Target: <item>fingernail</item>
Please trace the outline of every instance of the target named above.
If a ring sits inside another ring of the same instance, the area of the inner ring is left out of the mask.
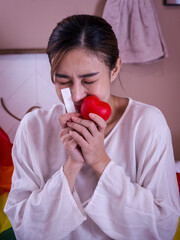
[[[70,118],[74,121],[76,121],[78,118],[74,116],[73,116]]]
[[[93,112],[92,114],[91,112],[89,115],[90,118],[93,118],[94,116]]]

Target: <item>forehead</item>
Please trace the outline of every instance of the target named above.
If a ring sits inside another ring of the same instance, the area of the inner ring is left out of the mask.
[[[92,68],[90,67],[97,68],[107,68],[107,67],[103,59],[103,57],[101,53],[96,53],[92,51],[84,49],[79,48],[70,50],[66,53],[65,53],[58,65],[58,69],[76,68],[80,69],[81,68]]]

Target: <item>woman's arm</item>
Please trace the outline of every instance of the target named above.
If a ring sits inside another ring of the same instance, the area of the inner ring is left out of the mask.
[[[12,225],[16,236],[18,240],[41,239],[61,239],[79,226],[82,222],[86,220],[86,217],[82,209],[78,208],[78,200],[74,198],[69,188],[69,186],[63,171],[63,167],[59,165],[59,170],[54,173],[47,181],[43,181],[43,164],[40,170],[36,163],[37,160],[35,156],[33,147],[27,139],[27,137],[31,133],[27,133],[25,124],[22,123],[17,133],[13,148],[13,153],[14,171],[12,181],[12,187],[5,207],[5,211]],[[40,171],[38,176],[37,171]],[[42,153],[42,159],[43,157],[43,151]]]
[[[137,158],[136,181],[132,182],[123,168],[112,161],[108,164],[100,179],[93,195],[85,210],[88,216],[109,236],[114,239],[144,239],[156,239],[167,240],[172,239],[175,233],[180,213],[179,196],[175,172],[173,152],[170,133],[166,126],[164,127],[158,124],[156,134],[151,131],[151,134],[148,141],[142,137],[146,135],[145,128],[141,124],[142,130],[138,136],[142,138],[139,144],[139,153],[135,153]],[[121,161],[126,161],[126,159],[121,159]],[[119,147],[121,147],[121,143],[119,143]],[[118,151],[114,154],[118,155]]]

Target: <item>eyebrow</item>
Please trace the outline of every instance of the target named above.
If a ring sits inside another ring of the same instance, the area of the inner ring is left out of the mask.
[[[85,78],[94,76],[98,74],[100,72],[95,72],[93,73],[88,73],[80,75],[78,76],[81,78]],[[70,76],[64,74],[56,73],[55,74],[56,77],[64,78],[68,78],[69,80]]]

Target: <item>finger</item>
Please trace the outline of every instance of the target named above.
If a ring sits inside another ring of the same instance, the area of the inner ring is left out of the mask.
[[[73,116],[80,117],[81,116],[80,113],[66,113],[61,115],[60,115],[58,119],[59,119],[60,124],[62,128],[65,128],[67,125],[67,121],[71,121],[71,119]]]
[[[84,136],[82,136],[75,131],[70,131],[70,134],[74,140],[77,144],[78,145],[82,148],[85,147],[89,146],[88,145],[88,144],[84,138],[82,137]]]
[[[60,134],[60,136],[62,143],[63,143],[66,150],[71,150],[75,148],[76,147],[78,147],[78,145],[72,137],[69,132],[70,132],[70,129],[68,128],[64,129],[63,129]],[[71,148],[69,145],[71,145],[72,144]]]
[[[77,123],[72,122],[68,122],[67,124],[70,128],[74,130],[80,135],[88,142],[90,142],[92,138],[92,135],[89,130],[85,127]]]
[[[77,142],[71,137],[72,139],[68,141],[64,144],[64,147],[67,152],[71,152],[75,150],[78,146]]]
[[[68,133],[66,134],[60,136],[60,137],[63,144],[65,145],[66,143],[67,142],[71,140],[72,140],[72,136]]]
[[[98,130],[96,125],[93,121],[89,120],[85,120],[81,118],[77,117],[74,117],[73,115],[72,120],[73,122],[78,124],[84,127],[90,131],[90,133],[94,136],[96,135],[97,131]]]
[[[93,113],[90,113],[89,116],[97,125],[100,132],[104,132],[105,129],[107,125],[104,119],[98,115]]]
[[[60,138],[69,133],[70,129],[68,126],[67,128],[63,128],[60,132]]]

